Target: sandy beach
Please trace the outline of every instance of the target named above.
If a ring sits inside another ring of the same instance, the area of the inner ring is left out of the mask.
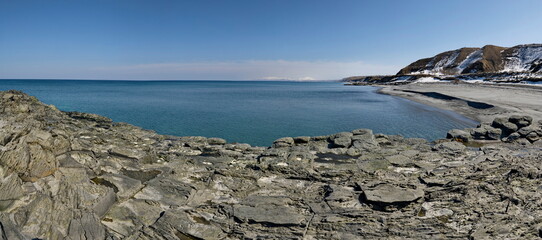
[[[511,85],[489,84],[473,84],[463,83],[459,84],[447,83],[415,83],[406,85],[380,85],[379,93],[402,97],[439,108],[454,111],[471,119],[482,122],[490,122],[496,117],[506,117],[517,114],[524,115],[530,115],[536,120],[542,120],[542,87],[530,85]]]

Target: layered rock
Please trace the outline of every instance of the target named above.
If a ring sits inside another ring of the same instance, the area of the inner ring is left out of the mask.
[[[435,145],[422,139],[406,139],[402,137],[374,134],[370,130],[362,129],[327,136],[280,138],[270,147],[254,147],[247,144],[230,143],[218,138],[165,136],[92,114],[62,112],[20,92],[0,92],[0,239],[319,239],[351,239],[370,238],[401,239],[458,238],[465,239],[518,238],[531,239],[540,236],[542,209],[540,190],[542,171],[540,165],[542,142],[533,138],[533,131],[538,137],[539,126],[527,117],[516,116],[479,128],[476,136],[494,136],[507,140],[516,133],[523,139],[509,142],[496,141],[474,148],[452,140],[442,140]],[[467,130],[453,135],[475,139],[474,131]]]

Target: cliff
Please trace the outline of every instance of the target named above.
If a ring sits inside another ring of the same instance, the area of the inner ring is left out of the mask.
[[[447,139],[432,144],[423,140],[376,134],[366,128],[327,136],[280,138],[270,147],[255,147],[245,144],[229,143],[217,138],[165,136],[124,123],[116,123],[105,117],[85,113],[63,112],[21,92],[0,92],[0,239],[264,239],[455,238],[468,239],[509,238],[533,239],[542,235],[541,169],[542,131],[540,124],[525,116],[502,118],[474,129],[450,131]]]

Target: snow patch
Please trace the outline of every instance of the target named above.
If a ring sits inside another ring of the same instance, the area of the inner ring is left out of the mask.
[[[460,74],[468,67],[474,63],[478,61],[483,58],[483,53],[482,49],[479,49],[470,54],[461,62],[457,68],[458,72],[458,74]]]
[[[438,72],[442,71],[445,68],[449,67],[454,63],[458,56],[459,56],[460,52],[459,50],[456,50],[454,53],[441,59],[441,60],[434,65],[433,70],[433,71]]]
[[[431,77],[423,77],[418,79],[414,82],[420,83],[424,83],[439,82],[443,82],[442,80]]]
[[[536,45],[532,46],[526,45],[527,46],[522,46],[518,48],[512,57],[507,57],[505,60],[505,64],[503,72],[523,72],[530,71],[531,66],[535,63],[541,61],[542,57],[542,45]]]

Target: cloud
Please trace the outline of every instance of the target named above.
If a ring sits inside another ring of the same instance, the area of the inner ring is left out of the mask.
[[[298,61],[276,60],[246,60],[248,61],[197,62],[159,63],[116,66],[102,66],[90,68],[72,68],[68,70],[62,68],[26,69],[24,75],[20,73],[0,73],[0,77],[7,78],[23,78],[27,77],[50,78],[97,79],[147,80],[262,80],[296,80],[301,81],[324,80],[335,80],[354,75],[394,74],[400,67],[394,66],[372,64],[361,61]]]

